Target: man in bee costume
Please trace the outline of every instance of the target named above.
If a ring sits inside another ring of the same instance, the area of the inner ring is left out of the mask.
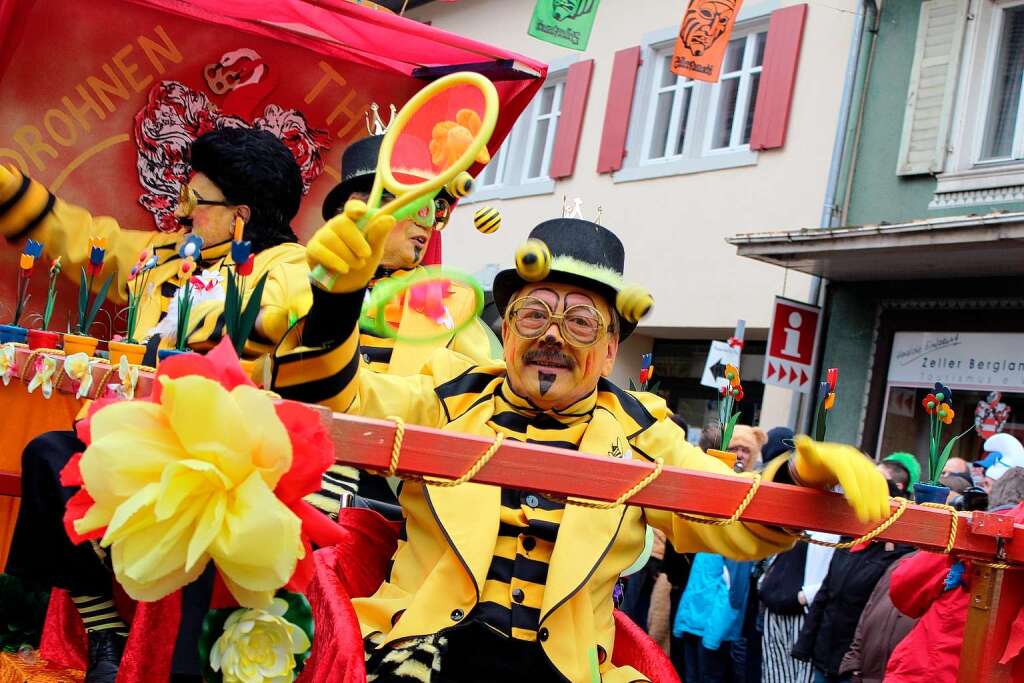
[[[478,364],[486,364],[501,356],[500,344],[484,323],[478,319],[457,333],[445,334],[451,328],[416,308],[410,301],[387,311],[388,323],[401,334],[433,338],[430,342],[411,343],[380,335],[372,329],[362,328],[359,340],[359,354],[371,370],[394,375],[416,374],[436,349],[447,348],[466,356]],[[428,209],[418,216],[398,222],[387,237],[379,267],[369,287],[379,286],[391,280],[422,275],[426,271],[421,264],[434,231],[443,230],[450,217],[455,198],[443,190],[437,198],[432,218]],[[383,133],[363,138],[350,145],[342,155],[340,183],[324,198],[323,216],[326,222],[335,217],[349,199],[365,200],[370,192],[376,171]],[[324,474],[322,490],[306,500],[328,515],[337,516],[339,508],[352,502],[349,493],[358,493],[361,499],[397,504],[397,500],[384,479],[344,465],[334,465]],[[454,320],[463,320],[474,315],[476,300],[472,289],[452,281],[444,298],[444,306]],[[327,387],[323,398],[334,394],[333,388]],[[311,393],[310,400],[320,400]]]
[[[663,458],[666,464],[729,476],[742,476],[686,442],[662,399],[649,393],[623,391],[608,380],[620,342],[631,334],[651,300],[642,289],[623,284],[624,247],[611,230],[583,219],[565,218],[541,222],[517,256],[517,268],[500,272],[494,283],[495,300],[503,315],[504,362],[476,366],[468,358],[439,349],[419,374],[403,377],[374,373],[359,365],[357,319],[364,291],[377,269],[394,219],[377,215],[362,233],[354,223],[367,211],[364,203],[350,200],[342,213],[318,231],[307,247],[309,262],[340,274],[330,291],[315,289],[311,313],[290,333],[301,335],[301,344],[276,356],[274,388],[287,398],[321,402],[338,411],[373,417],[398,416],[410,423],[486,437],[514,439],[619,458]],[[441,488],[408,480],[399,493],[405,524],[386,579],[373,596],[352,601],[365,640],[368,681],[602,681],[613,683],[648,680],[639,671],[611,664],[614,635],[612,592],[617,577],[642,553],[646,524],[662,529],[680,552],[709,551],[740,559],[758,558],[790,548],[794,539],[779,529],[747,523],[713,526],[696,524],[665,511],[626,506],[603,510],[561,504],[533,492],[473,484]],[[818,488],[841,484],[849,502],[866,522],[888,514],[887,487],[871,462],[853,448],[801,439],[793,455],[774,462],[764,476]]]

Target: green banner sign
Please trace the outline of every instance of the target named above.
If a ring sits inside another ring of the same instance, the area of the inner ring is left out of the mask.
[[[537,0],[528,33],[535,38],[567,48],[582,51],[586,49],[600,0]]]

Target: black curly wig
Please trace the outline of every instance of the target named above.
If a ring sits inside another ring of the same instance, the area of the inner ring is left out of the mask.
[[[193,170],[204,174],[219,187],[228,202],[237,205],[248,205],[252,211],[245,229],[245,238],[251,242],[254,254],[282,243],[299,241],[289,224],[299,210],[303,189],[300,169],[289,149],[271,132],[244,128],[223,128],[203,134],[192,143],[190,157]]]

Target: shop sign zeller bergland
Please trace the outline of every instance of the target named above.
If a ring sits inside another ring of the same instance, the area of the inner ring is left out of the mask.
[[[937,381],[955,387],[1024,392],[1024,334],[1002,333],[910,332],[896,332],[894,339],[888,374],[888,384],[929,386]]]

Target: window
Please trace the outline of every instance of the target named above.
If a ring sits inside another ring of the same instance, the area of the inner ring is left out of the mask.
[[[691,80],[674,74],[670,69],[675,45],[675,29],[659,41],[661,31],[646,45],[641,76],[638,80],[637,110],[634,114],[625,165],[614,177],[618,182],[756,163],[756,153],[748,150],[768,28],[763,20],[737,27],[726,49],[719,82],[714,84]]]
[[[996,60],[993,66],[991,93],[988,106],[980,161],[1004,161],[1024,158],[1024,109],[1022,95],[1022,83],[1024,79],[1024,5],[1005,9],[1000,15],[995,32],[999,37]]]
[[[949,87],[955,87],[955,105],[952,116],[953,126],[948,142],[949,153],[944,160],[930,208],[941,209],[1023,201],[1024,197],[1024,0],[977,0],[973,21],[965,22],[963,59],[956,82],[950,81]]]
[[[554,76],[550,76],[514,126],[498,151],[476,180],[474,191],[461,202],[470,203],[476,201],[550,193],[554,191],[554,182],[548,175],[561,111],[567,69],[563,69]]]

